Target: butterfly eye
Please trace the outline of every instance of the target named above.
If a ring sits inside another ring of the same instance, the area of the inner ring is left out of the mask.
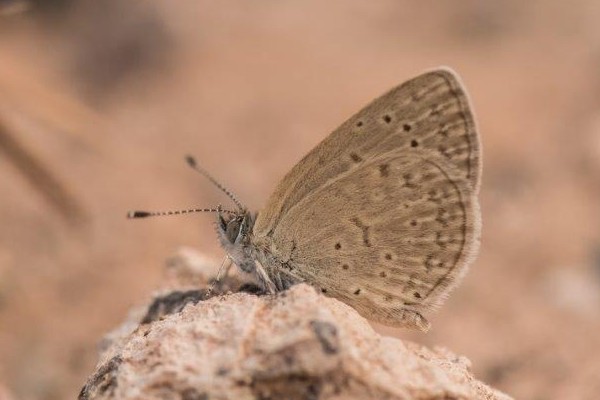
[[[236,240],[240,234],[241,226],[241,222],[242,222],[240,218],[233,218],[233,219],[228,222],[227,221],[226,227],[225,229],[227,238],[229,242],[234,243],[236,242]]]

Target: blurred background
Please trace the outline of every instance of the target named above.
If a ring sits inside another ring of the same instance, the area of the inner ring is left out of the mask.
[[[213,230],[213,214],[134,221],[124,219],[128,209],[168,209],[229,203],[217,190],[186,166],[182,157],[190,152],[253,209],[259,209],[280,179],[306,152],[366,103],[399,83],[437,65],[449,65],[463,77],[476,110],[483,142],[484,170],[481,197],[484,224],[481,253],[465,280],[438,314],[432,315],[433,329],[428,335],[381,328],[382,332],[433,346],[444,346],[471,359],[477,377],[519,399],[600,399],[600,29],[600,3],[593,0],[558,1],[479,0],[433,1],[242,1],[0,0],[0,399],[74,399],[95,364],[97,345],[104,334],[121,322],[133,305],[143,303],[162,280],[165,261],[182,246],[191,246],[220,262],[222,255]]]

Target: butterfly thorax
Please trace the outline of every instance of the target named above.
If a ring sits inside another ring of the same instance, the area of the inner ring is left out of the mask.
[[[267,237],[260,240],[254,240],[253,231],[256,215],[244,210],[230,214],[219,214],[217,222],[217,230],[221,244],[231,259],[243,272],[253,275],[266,291],[273,292],[283,290],[301,281],[288,273],[289,265],[289,260],[283,260],[273,243]]]

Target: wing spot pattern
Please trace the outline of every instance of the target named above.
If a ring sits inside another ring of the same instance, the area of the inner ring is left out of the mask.
[[[378,166],[379,170],[380,177],[388,177],[390,173],[388,164],[382,164]]]
[[[431,118],[439,119],[442,114],[442,107],[439,106],[439,104],[434,104],[431,108],[429,116]]]
[[[435,188],[430,190],[427,194],[428,194],[428,200],[432,202],[437,204],[441,204],[443,200],[443,199],[448,197],[448,194],[446,193],[442,190],[438,188]]]
[[[447,125],[447,124],[444,123],[440,124],[440,125],[437,133],[445,138],[448,138],[449,134],[449,129]]]
[[[439,223],[444,227],[448,227],[451,216],[449,212],[444,208],[439,208],[436,216],[435,221]]]
[[[403,185],[404,186],[408,188],[414,189],[417,188],[417,184],[414,181],[414,177],[413,175],[409,173],[405,173],[402,177],[404,180],[405,181]]]
[[[351,222],[357,226],[362,232],[362,236],[363,242],[366,247],[371,247],[372,244],[370,240],[369,233],[369,227],[366,225],[359,219],[355,217],[351,219]]]
[[[451,159],[452,157],[452,155],[445,146],[441,145],[438,148],[438,150],[440,153],[441,154],[448,159]]]
[[[353,152],[354,153],[350,153],[350,157],[354,163],[359,163],[363,161],[363,158],[359,155],[358,154]]]
[[[440,232],[436,232],[436,241],[437,245],[441,248],[445,248],[446,246],[452,242],[452,240],[451,236],[446,233]]]

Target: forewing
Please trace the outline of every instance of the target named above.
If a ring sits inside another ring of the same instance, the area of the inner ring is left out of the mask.
[[[285,176],[267,202],[266,206],[259,215],[254,228],[257,233],[265,234],[274,229],[280,220],[297,204],[314,191],[347,172],[358,162],[364,161],[368,162],[391,150],[407,154],[419,150],[434,157],[438,156],[454,167],[457,175],[470,185],[472,193],[477,193],[480,185],[480,144],[474,120],[466,93],[456,74],[449,69],[441,68],[421,75],[398,86],[372,102],[338,128],[309,153]]]
[[[256,240],[269,241],[274,257],[287,261],[291,274],[319,288],[327,294],[342,300],[370,319],[393,326],[412,325],[406,319],[406,311],[423,312],[439,306],[466,271],[479,243],[480,219],[477,200],[469,179],[441,156],[433,156],[418,150],[408,155],[398,149],[369,161],[357,161],[350,165],[350,169],[325,185],[313,191],[291,209],[267,236],[258,236]]]

